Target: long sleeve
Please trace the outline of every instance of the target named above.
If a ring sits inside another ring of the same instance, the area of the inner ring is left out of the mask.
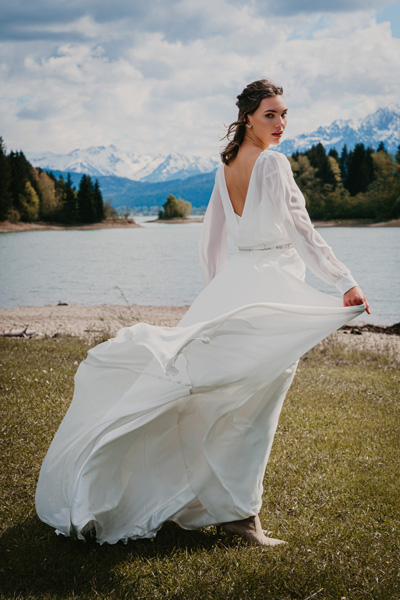
[[[357,284],[348,268],[336,258],[331,248],[314,228],[307,211],[304,196],[295,182],[289,161],[285,156],[279,153],[273,153],[270,157],[266,167],[265,180],[269,195],[286,233],[308,268],[317,276],[324,281],[335,286],[343,294]]]
[[[225,215],[220,194],[218,188],[217,183],[215,183],[212,193],[205,215],[202,227],[199,250],[200,252],[200,263],[204,281],[206,285],[214,278],[216,274],[225,263],[227,259],[227,233]]]

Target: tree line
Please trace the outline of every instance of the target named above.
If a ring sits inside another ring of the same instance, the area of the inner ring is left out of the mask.
[[[350,152],[345,145],[340,154],[334,149],[326,153],[324,146],[320,143],[304,152],[296,152],[289,158],[295,179],[305,196],[310,217],[315,220],[335,220],[354,219],[374,221],[383,221],[400,218],[400,146],[395,156],[390,155],[382,144],[375,150],[358,143]],[[109,203],[104,203],[98,181],[94,181],[87,175],[82,176],[78,189],[73,186],[70,174],[65,180],[61,175],[58,179],[52,174],[32,166],[22,152],[11,152],[7,155],[3,141],[0,136],[0,220],[57,222],[66,224],[93,223],[116,214]],[[190,203],[170,195],[159,214],[161,219],[190,215],[191,207]]]
[[[345,145],[340,155],[334,148],[327,154],[323,145],[319,143],[303,153],[295,152],[290,159],[295,179],[306,199],[307,206],[311,219],[319,220],[363,219],[373,221],[384,221],[400,218],[400,145],[394,157],[386,151],[382,142],[376,151],[359,143],[350,152]]]
[[[102,221],[105,217],[105,207],[101,191],[97,179],[93,182],[90,176],[82,175],[78,189],[74,188],[70,174],[65,180],[61,175],[58,179],[52,174],[32,166],[22,152],[11,152],[7,155],[4,143],[0,136],[0,221],[9,220],[13,222],[23,221],[32,222],[36,221],[55,222],[66,224],[87,224]]]

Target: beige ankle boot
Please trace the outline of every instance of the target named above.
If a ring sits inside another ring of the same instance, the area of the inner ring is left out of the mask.
[[[281,544],[287,544],[284,541],[272,538],[266,537],[263,531],[258,515],[256,515],[245,519],[222,524],[221,527],[230,538],[234,534],[239,535],[251,544],[263,546],[275,546]]]

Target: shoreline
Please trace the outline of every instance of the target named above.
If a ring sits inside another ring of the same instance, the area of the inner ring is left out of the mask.
[[[12,223],[8,221],[4,221],[0,222],[0,233],[12,233],[28,231],[38,231],[61,230],[91,230],[115,228],[139,228],[143,227],[132,218],[125,219],[104,221],[97,223],[77,225],[66,225],[54,223],[48,223],[40,222],[30,223],[24,222]]]
[[[175,217],[177,218],[167,219],[153,219],[155,220],[144,221],[147,223],[160,223],[164,224],[189,223],[202,223],[204,219],[202,218],[204,217],[185,218],[181,218]]]
[[[152,325],[175,326],[183,316],[189,307],[121,305],[76,305],[60,304],[56,305],[32,306],[0,309],[0,335],[5,336],[5,332],[26,330],[25,332],[11,337],[55,337],[59,335],[67,335],[76,336],[91,342],[95,341],[102,337],[112,337],[120,328],[130,326],[140,322],[145,322]]]
[[[400,227],[400,219],[393,219],[393,220],[382,222],[366,222],[358,220],[329,221],[312,221],[315,228],[316,227],[379,227]]]
[[[177,325],[190,306],[88,305],[60,305],[37,306],[0,309],[0,337],[13,337],[23,339],[32,339],[55,338],[66,335],[78,337],[93,345],[114,336],[119,329],[143,322],[153,325],[173,327]],[[381,326],[366,324],[347,325],[327,338],[344,344],[349,347],[378,352],[389,351],[400,363],[400,323],[389,326]],[[325,340],[318,345],[324,348]]]
[[[111,221],[103,221],[98,223],[83,225],[65,225],[54,223],[42,223],[44,222],[30,223],[23,222],[13,223],[6,221],[0,222],[0,233],[14,233],[28,231],[71,230],[93,230],[115,228],[140,228],[143,226],[135,222],[134,218],[123,219]],[[376,223],[353,220],[335,221],[313,221],[314,227],[386,227],[400,227],[400,219],[395,219],[390,221]],[[164,224],[193,223],[203,223],[203,217],[188,219],[179,218],[164,220],[166,219],[158,219],[146,221],[144,223],[160,223]]]

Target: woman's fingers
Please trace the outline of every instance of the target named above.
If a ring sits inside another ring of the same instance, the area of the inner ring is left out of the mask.
[[[367,313],[370,314],[370,310],[368,302],[360,287],[356,286],[345,293],[343,297],[343,302],[344,306],[353,306],[363,304],[365,304]]]

